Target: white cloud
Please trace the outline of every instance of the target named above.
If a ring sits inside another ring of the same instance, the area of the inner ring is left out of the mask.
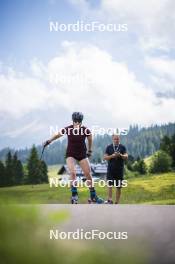
[[[145,64],[151,72],[151,80],[153,84],[155,91],[159,94],[166,97],[175,97],[175,74],[174,76],[175,70],[175,60],[170,59],[166,57],[146,57],[145,60]]]
[[[91,18],[91,20],[101,20],[102,22],[107,21],[107,22],[112,21],[118,23],[128,23],[129,32],[133,33],[137,36],[136,40],[141,48],[146,51],[154,49],[159,49],[167,52],[170,48],[174,48],[175,39],[174,35],[175,27],[175,0],[144,0],[140,1],[136,0],[101,0],[98,9],[96,7],[95,9],[85,0],[70,0],[70,2],[79,8],[84,17]]]
[[[3,74],[0,75],[0,95],[1,93],[0,101],[0,111],[3,112],[7,113],[13,116],[14,117],[21,117],[25,115],[27,113],[33,110],[42,108],[44,105],[47,94],[44,84],[38,80],[37,79],[26,76],[18,76],[14,74],[14,72],[7,75]]]
[[[32,60],[30,64],[30,66],[31,70],[34,75],[34,76],[39,78],[44,79],[45,74],[43,73],[46,73],[46,69],[42,62],[40,61],[36,58]]]
[[[30,77],[24,76],[20,78],[16,75],[10,76],[0,76],[0,88],[1,96],[0,111],[9,113],[17,117],[21,117],[28,113],[35,110],[41,112],[47,108],[48,110],[60,108],[65,109],[69,114],[73,111],[79,109],[88,114],[91,123],[106,126],[126,126],[132,123],[149,124],[173,121],[175,117],[175,113],[170,110],[175,102],[175,99],[163,99],[157,98],[151,89],[138,81],[134,73],[130,72],[126,64],[114,61],[109,53],[92,45],[84,45],[76,43],[67,43],[67,45],[63,45],[63,50],[58,56],[51,59],[48,64],[43,66],[42,63],[33,62],[33,67],[39,75],[39,79],[36,77]],[[58,74],[59,78],[56,83],[50,82],[49,76],[51,75]],[[160,70],[166,70],[165,64]],[[49,121],[52,122],[52,115]],[[64,77],[62,81],[61,77]]]
[[[146,50],[153,49],[158,49],[166,51],[174,47],[174,43],[175,17],[175,2],[172,0],[159,0],[161,1],[153,0],[141,1],[133,0],[129,1],[125,0],[121,0],[111,1],[103,0],[103,9],[116,14],[124,14],[124,16],[127,20],[130,25],[132,30],[138,33],[138,39],[143,49],[146,48]]]
[[[175,81],[175,60],[172,60],[168,58],[154,57],[146,57],[145,61],[147,66],[158,75],[161,76],[163,76]]]
[[[159,37],[153,36],[153,33],[151,37],[150,35],[145,36],[141,36],[139,39],[139,44],[142,48],[142,49],[146,51],[146,52],[150,50],[155,50],[153,49],[159,50],[163,52],[168,53],[172,47],[171,47],[170,43],[167,43],[167,39],[164,38],[164,34],[161,38],[160,34]]]
[[[104,123],[114,125],[117,123],[122,125],[126,125],[131,123],[150,124],[156,122],[165,122],[169,120],[174,120],[175,114],[169,115],[169,107],[167,107],[168,103],[169,102],[171,107],[173,102],[161,100],[156,98],[155,94],[142,83],[138,81],[134,73],[129,71],[127,65],[118,62],[113,60],[110,54],[92,45],[87,46],[83,46],[73,43],[66,47],[64,53],[58,57],[51,60],[48,65],[48,71],[62,74],[70,79],[77,74],[84,76],[91,82],[87,83],[78,82],[74,82],[70,85],[65,83],[61,87],[61,93],[65,100],[70,111],[76,108],[92,113],[92,117],[96,113],[96,119]],[[161,115],[162,111],[168,115]],[[148,112],[144,110],[148,108]]]
[[[142,19],[143,23],[144,22],[146,18],[147,20],[152,17],[159,12],[163,5],[164,6],[167,1],[168,0],[163,0],[159,1],[159,5],[157,4],[157,0],[147,1],[130,0],[129,4],[127,0],[109,0],[111,1],[106,0],[102,0],[101,3],[101,8],[111,13],[112,14],[116,14],[116,12],[123,16],[135,19]]]

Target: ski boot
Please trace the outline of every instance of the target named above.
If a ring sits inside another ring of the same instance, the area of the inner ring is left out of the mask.
[[[96,196],[93,198],[89,198],[88,201],[89,204],[103,204],[104,202],[105,201],[101,198]]]
[[[76,195],[77,196],[72,196],[71,201],[72,204],[78,204],[78,196]]]
[[[107,200],[103,203],[108,204],[113,204],[113,201],[111,200]]]

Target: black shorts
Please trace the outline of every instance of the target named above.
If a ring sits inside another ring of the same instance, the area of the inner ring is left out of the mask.
[[[107,176],[107,180],[108,186],[113,186],[118,188],[122,188],[122,182],[124,179],[123,175],[109,174],[108,172]]]
[[[87,158],[87,155],[86,154],[82,156],[80,156],[73,154],[66,154],[66,158],[71,157],[80,162],[82,160]]]

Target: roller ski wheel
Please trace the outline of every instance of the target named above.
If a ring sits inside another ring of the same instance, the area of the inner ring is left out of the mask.
[[[107,200],[103,203],[108,204],[113,204],[113,201],[111,200]]]
[[[105,201],[101,198],[97,197],[93,199],[89,198],[88,201],[89,204],[103,204],[104,202]]]
[[[75,196],[71,198],[71,204],[78,204],[78,196]]]

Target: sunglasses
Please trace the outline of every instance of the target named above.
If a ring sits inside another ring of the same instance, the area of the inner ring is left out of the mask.
[[[78,120],[74,120],[74,123],[81,123],[83,121]]]

